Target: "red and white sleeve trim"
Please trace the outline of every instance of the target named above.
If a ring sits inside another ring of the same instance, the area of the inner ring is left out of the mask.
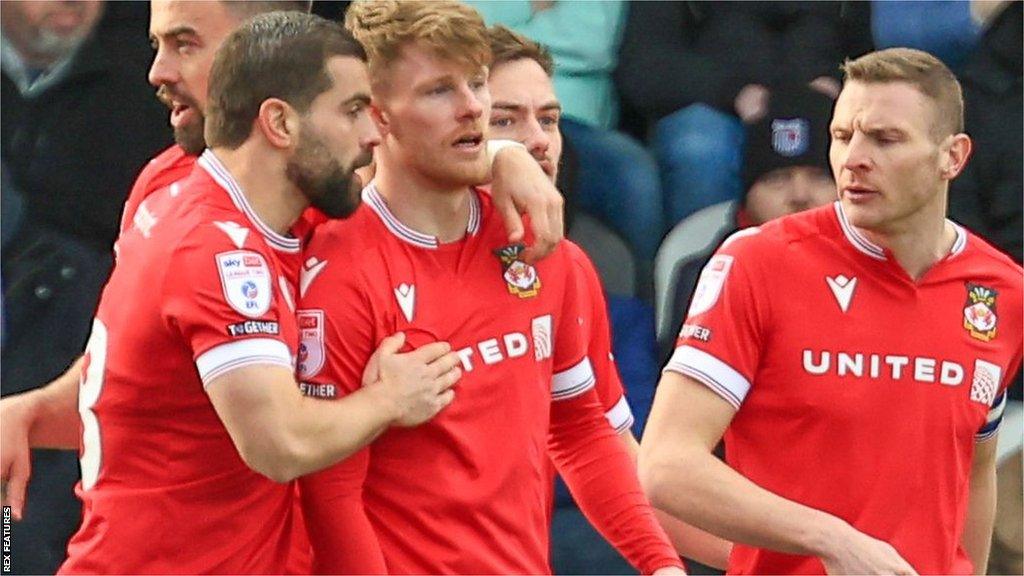
[[[621,433],[631,427],[635,420],[634,416],[628,403],[624,394],[613,407],[605,412],[605,417],[611,426],[617,433]]]
[[[693,378],[701,382],[728,402],[734,407],[738,409],[750,389],[751,384],[746,378],[732,367],[709,353],[690,346],[686,345],[677,348],[663,371],[674,371]]]
[[[588,357],[584,357],[579,363],[568,369],[554,374],[552,381],[552,400],[563,400],[575,397],[584,393],[595,385],[596,379]]]
[[[209,383],[218,377],[240,367],[258,364],[265,364],[276,365],[292,369],[291,355],[286,344],[276,339],[253,338],[228,343],[217,346],[203,353],[196,359],[195,363],[205,388]]]

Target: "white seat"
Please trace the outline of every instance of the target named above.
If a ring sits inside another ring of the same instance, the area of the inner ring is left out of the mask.
[[[672,332],[678,329],[672,317],[673,303],[676,293],[676,270],[697,258],[706,258],[721,239],[722,232],[732,226],[732,217],[736,201],[726,201],[703,209],[690,215],[675,226],[664,239],[655,256],[654,269],[654,281],[656,324],[657,339],[659,343],[672,336]]]

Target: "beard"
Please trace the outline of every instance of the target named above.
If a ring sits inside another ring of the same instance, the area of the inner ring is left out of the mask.
[[[347,218],[359,207],[362,182],[355,174],[356,169],[368,164],[372,158],[369,152],[361,154],[346,168],[332,157],[327,147],[307,129],[306,134],[295,150],[295,154],[287,163],[286,176],[306,197],[312,206],[318,209],[331,218]]]
[[[207,147],[204,135],[205,118],[194,99],[178,94],[172,94],[167,85],[161,85],[157,91],[156,97],[171,110],[174,105],[173,100],[185,103],[195,114],[197,120],[173,128],[175,143],[179,146],[189,155],[199,155]]]

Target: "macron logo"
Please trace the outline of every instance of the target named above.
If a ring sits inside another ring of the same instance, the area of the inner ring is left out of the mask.
[[[845,314],[848,310],[857,282],[857,278],[848,279],[844,275],[840,274],[839,276],[834,277],[825,277],[828,285],[836,299],[839,306]]]
[[[311,257],[305,261],[300,272],[300,297],[305,297],[309,287],[313,281],[322,271],[327,264],[326,260],[320,261],[315,257]]]
[[[403,283],[394,289],[395,296],[404,315],[407,321],[412,322],[415,305],[415,286]]]

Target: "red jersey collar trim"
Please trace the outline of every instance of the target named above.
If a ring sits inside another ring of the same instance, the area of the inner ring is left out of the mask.
[[[834,207],[841,227],[848,241],[859,251],[877,260],[887,260],[886,250],[869,240],[847,220],[845,213],[840,202],[836,200]],[[949,257],[956,256],[963,252],[967,244],[967,232],[958,224],[948,219],[945,221],[952,225],[956,233],[956,239],[950,250]]]
[[[286,253],[297,253],[300,249],[300,240],[296,238],[289,238],[276,232],[268,226],[260,219],[243,193],[241,187],[221,162],[210,149],[206,149],[198,159],[198,163],[228,194],[236,208],[246,215],[257,231],[261,233],[272,248]]]
[[[435,249],[441,244],[437,237],[413,230],[398,220],[389,209],[386,202],[376,188],[375,184],[372,180],[362,191],[362,199],[379,217],[385,226],[393,235],[406,242],[422,248]],[[470,236],[474,236],[479,232],[481,221],[481,208],[480,201],[474,189],[470,203],[470,211],[467,232]]]

